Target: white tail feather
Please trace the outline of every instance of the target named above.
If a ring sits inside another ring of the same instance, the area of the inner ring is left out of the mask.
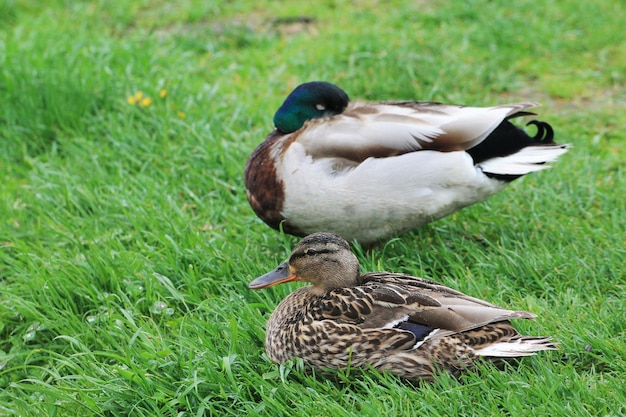
[[[546,164],[553,161],[568,151],[568,145],[560,145],[548,146],[544,145],[542,146],[529,146],[522,149],[514,154],[503,157],[492,158],[482,162],[479,165],[483,172],[501,175],[524,175],[529,173],[546,169],[550,166]]]
[[[495,343],[475,350],[475,354],[480,356],[495,357],[513,357],[530,356],[535,354],[535,352],[546,350],[556,350],[557,348],[551,341],[549,337],[544,338],[540,337],[533,338],[531,337],[521,337],[512,340]]]

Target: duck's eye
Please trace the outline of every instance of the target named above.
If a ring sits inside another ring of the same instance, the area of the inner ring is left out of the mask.
[[[327,107],[322,104],[316,104],[315,106],[318,111],[325,111]]]
[[[304,251],[305,255],[311,256],[317,254],[317,251],[313,249],[307,249]]]

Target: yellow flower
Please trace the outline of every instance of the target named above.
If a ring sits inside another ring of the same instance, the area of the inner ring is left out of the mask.
[[[185,119],[186,118],[186,114],[182,111],[177,111],[177,116],[182,119]]]
[[[141,99],[140,104],[144,107],[146,107],[150,106],[152,101],[151,100],[149,97],[143,97],[145,98]]]
[[[139,91],[134,94],[130,96],[127,98],[127,102],[131,105],[141,104],[145,107],[149,105],[150,105],[151,101],[148,97],[144,97],[142,92],[140,91]],[[148,100],[147,104],[145,104],[146,99],[147,100]]]
[[[167,90],[165,89],[161,89],[159,93],[160,98],[165,98],[167,94]]]

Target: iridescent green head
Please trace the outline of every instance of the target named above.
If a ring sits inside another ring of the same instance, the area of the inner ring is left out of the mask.
[[[315,81],[302,84],[295,88],[278,110],[274,117],[274,124],[278,130],[284,133],[291,133],[301,128],[307,120],[341,114],[348,104],[349,98],[347,94],[340,88],[330,83],[326,82]]]

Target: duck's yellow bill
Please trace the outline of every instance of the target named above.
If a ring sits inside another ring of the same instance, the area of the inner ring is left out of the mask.
[[[291,272],[287,262],[284,262],[272,271],[261,276],[252,281],[249,285],[249,289],[255,289],[268,288],[282,283],[294,281],[299,277]]]

